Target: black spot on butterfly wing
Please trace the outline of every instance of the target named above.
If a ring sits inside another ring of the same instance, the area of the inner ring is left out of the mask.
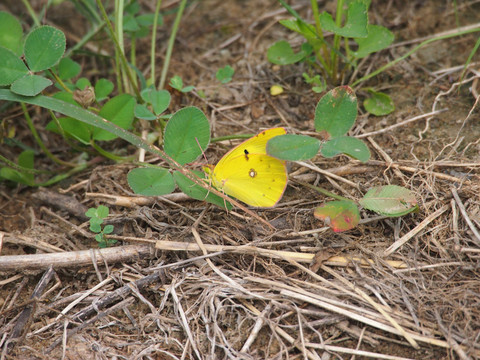
[[[244,152],[246,161],[250,161],[249,160],[248,154],[249,156],[249,151],[246,149],[244,149]]]

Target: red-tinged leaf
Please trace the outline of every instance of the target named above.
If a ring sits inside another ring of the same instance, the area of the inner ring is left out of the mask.
[[[324,221],[334,232],[340,232],[352,229],[356,227],[360,220],[360,216],[359,211],[356,205],[353,201],[344,200],[342,201],[332,201],[315,209],[314,216],[319,219]]]

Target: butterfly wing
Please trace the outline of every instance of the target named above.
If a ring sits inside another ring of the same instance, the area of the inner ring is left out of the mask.
[[[264,154],[252,154],[249,150],[248,154],[240,152],[237,157],[230,157],[228,161],[223,163],[222,166],[217,165],[211,174],[211,178],[215,187],[249,205],[257,207],[272,207],[280,200],[286,187],[287,181],[287,174],[285,162]]]
[[[266,154],[266,147],[268,140],[276,136],[282,135],[286,134],[286,129],[279,127],[265,130],[253,137],[248,139],[231,150],[222,157],[216,166],[217,167],[223,167],[225,163],[231,162],[231,159],[235,158],[241,155],[248,157],[248,154]]]

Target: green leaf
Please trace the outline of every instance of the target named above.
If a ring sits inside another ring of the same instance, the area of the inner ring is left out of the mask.
[[[413,192],[403,187],[392,185],[388,185],[386,186],[380,186],[370,189],[367,193],[359,202],[366,209],[374,211],[382,215],[396,217],[405,215],[418,209],[417,201]]]
[[[357,99],[352,89],[347,86],[340,86],[330,91],[320,99],[315,110],[315,129],[319,132],[325,132],[330,136],[326,136],[327,139],[345,135],[350,130],[354,123],[357,115]]]
[[[99,116],[103,117],[118,126],[124,129],[128,129],[131,127],[134,117],[134,109],[136,102],[132,96],[128,94],[122,94],[113,98],[106,103],[99,112]],[[116,139],[116,135],[104,130],[96,128],[93,132],[93,140],[102,140],[106,141]]]
[[[60,91],[62,92],[58,92],[52,95],[52,99],[53,98],[64,101],[76,106],[80,106],[73,98],[73,93],[68,92],[64,91]]]
[[[137,168],[130,171],[127,176],[127,180],[129,185],[136,194],[147,196],[158,196],[171,193],[175,188],[175,183],[169,171],[163,168]]]
[[[80,74],[81,68],[80,64],[74,61],[70,58],[64,58],[61,59],[58,65],[58,76],[63,80],[68,80],[75,77],[76,76]]]
[[[14,169],[6,167],[2,167],[4,168],[0,168],[0,179],[5,179],[16,183],[25,185],[30,186],[35,186],[35,183],[28,177],[27,177],[25,173],[22,173]]]
[[[80,90],[85,90],[86,88],[91,86],[91,85],[90,81],[86,78],[84,77],[82,77],[78,79],[76,83],[76,87]]]
[[[234,74],[234,69],[229,65],[227,65],[223,68],[221,68],[217,70],[216,75],[217,80],[221,82],[223,84],[225,84],[231,81]]]
[[[142,99],[147,103],[152,105],[154,112],[157,116],[164,112],[168,107],[170,103],[171,99],[170,93],[166,90],[157,90],[150,88],[142,90],[141,95]]]
[[[42,76],[29,74],[15,81],[12,85],[10,89],[14,93],[25,96],[36,96],[42,91],[49,86],[52,85],[52,81]]]
[[[267,52],[267,57],[270,62],[274,64],[283,65],[293,64],[303,60],[306,54],[302,51],[295,53],[288,42],[283,40],[277,42],[270,47]]]
[[[208,120],[201,110],[195,107],[186,107],[176,112],[167,123],[164,134],[164,149],[166,153],[182,165],[194,161],[207,148],[210,141],[210,126]]]
[[[40,26],[32,31],[27,37],[25,43],[25,55],[26,61],[31,71],[36,72],[48,69],[58,63],[65,51],[66,43],[65,36],[62,31],[50,26]]]
[[[267,153],[270,155],[283,160],[294,161],[299,161],[309,159],[315,156],[318,152],[320,145],[320,140],[308,136],[302,135],[286,134],[288,135],[277,136],[268,141],[267,146]]]
[[[330,140],[323,144],[321,151],[322,155],[328,158],[330,158],[339,154],[345,154],[350,156],[363,162],[367,162],[370,158],[371,155],[369,150],[365,143],[359,139],[353,137],[341,136]]]
[[[325,12],[320,14],[320,22],[323,30],[330,31],[340,36],[354,38],[362,38],[367,37],[368,33],[367,27],[368,23],[368,19],[367,8],[363,0],[357,0],[352,2],[348,6],[347,15],[347,19],[344,27],[338,27],[330,14]]]
[[[282,19],[284,20],[279,20],[279,23],[290,30],[296,32],[300,34],[308,40],[312,40],[317,38],[316,31],[314,26],[310,24],[305,24],[295,19]]]
[[[29,73],[28,69],[25,64],[21,61],[19,57],[15,55],[12,51],[3,47],[0,47],[0,59],[2,59],[0,62],[0,86],[4,86],[9,85],[20,78],[21,78]]]
[[[107,218],[109,214],[109,208],[103,205],[99,205],[96,210],[96,214],[98,218],[103,219]]]
[[[96,217],[96,209],[94,208],[89,208],[85,213],[86,216],[90,218]]]
[[[22,42],[23,32],[22,27],[18,19],[9,13],[0,10],[0,46],[8,49],[12,51],[15,55],[20,56],[23,51],[23,40]]]
[[[210,192],[206,189],[196,184],[181,173],[177,171],[173,172],[173,176],[177,184],[181,191],[190,197],[197,200],[206,201],[225,209],[231,210],[233,207],[229,202],[218,196]],[[191,171],[201,178],[202,178],[206,175],[199,171]]]
[[[4,167],[0,169],[0,177],[17,183],[22,184],[29,186],[35,186],[34,178],[34,174],[29,172],[22,172],[8,167]],[[18,157],[18,165],[26,169],[34,169],[34,152],[31,150],[24,150]]]
[[[31,150],[26,150],[21,153],[20,154],[18,158],[18,165],[19,165],[27,169],[34,169],[34,152]],[[25,172],[24,174],[23,172],[23,176],[28,179],[33,183],[34,181],[34,174]]]
[[[63,117],[58,119],[60,125],[64,131],[66,133],[82,143],[89,146],[92,133],[94,128],[78,120],[74,119],[70,117]]]
[[[147,120],[149,121],[157,119],[157,116],[150,111],[145,105],[141,104],[137,104],[134,109],[134,114],[136,118]]]
[[[104,235],[105,234],[109,234],[113,232],[114,228],[114,226],[109,224],[110,225],[106,225],[103,230]]]
[[[114,83],[109,80],[102,78],[100,78],[95,84],[95,88],[94,86],[96,101],[99,102],[105,100],[113,90],[114,88]]]
[[[187,87],[183,87],[181,90],[181,92],[186,93],[190,92],[191,91],[196,87],[192,86],[185,86]]]
[[[368,24],[368,36],[364,38],[356,38],[355,40],[358,45],[358,50],[351,53],[357,58],[362,58],[368,55],[368,54],[376,52],[386,48],[394,41],[394,36],[392,32],[386,28],[382,26]]]
[[[136,19],[139,25],[143,27],[149,27],[153,25],[154,24],[155,14],[151,13],[149,14],[145,14],[137,16]],[[159,26],[163,25],[163,18],[161,14],[160,13],[158,17],[157,24]]]
[[[377,116],[381,116],[386,115],[391,113],[395,110],[395,106],[390,96],[386,94],[381,92],[377,92],[372,89],[368,89],[371,96],[365,100],[364,100],[363,104],[366,110],[372,114]]]
[[[98,209],[94,208],[94,214],[89,221],[90,223],[90,227],[98,228],[99,230],[97,231],[100,231],[101,227],[100,227],[103,223],[103,218],[98,217]]]
[[[333,201],[316,208],[314,212],[314,216],[319,219],[324,221],[334,232],[341,232],[355,228],[359,224],[360,218],[360,214],[357,206],[353,201],[343,200],[341,201]]]
[[[172,77],[169,84],[170,84],[171,87],[179,91],[182,91],[183,87],[183,80],[180,76],[176,75]]]
[[[327,87],[326,81],[318,75],[311,77],[306,73],[301,74],[305,80],[306,83],[309,84],[313,85],[312,90],[317,93],[319,93],[325,91]]]
[[[140,27],[135,18],[133,15],[126,15],[125,17],[124,15],[123,26],[123,30],[126,32],[135,32],[140,30]]]
[[[184,87],[183,85],[183,81],[181,77],[177,75],[175,75],[175,76],[171,78],[170,83],[169,83],[171,87],[181,92],[186,93],[192,91],[194,88],[194,86],[188,86]]]

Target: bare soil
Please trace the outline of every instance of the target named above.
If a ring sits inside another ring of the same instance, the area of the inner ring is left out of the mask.
[[[386,129],[365,139],[373,155],[366,165],[342,156],[331,159],[316,157],[311,163],[335,176],[325,176],[294,163],[289,165],[292,178],[282,201],[272,209],[253,210],[276,228],[272,230],[248,214],[237,210],[228,212],[178,194],[154,199],[139,199],[133,195],[126,182],[126,173],[135,166],[98,159],[97,164],[49,189],[33,189],[0,183],[0,359],[195,359],[363,359],[370,358],[401,359],[480,359],[480,180],[480,131],[478,109],[478,55],[461,80],[462,68],[479,35],[473,34],[434,42],[355,89],[361,105],[369,87],[386,92],[394,99],[396,111],[386,117],[375,117],[359,107],[360,115],[351,135],[355,136]],[[312,133],[315,106],[322,94],[315,94],[302,79],[304,65],[277,67],[266,61],[266,50],[273,42],[285,38],[298,45],[301,40],[278,25],[278,19],[289,18],[276,1],[213,1],[191,2],[183,17],[170,68],[170,76],[177,74],[207,97],[175,92],[169,112],[191,105],[200,107],[210,120],[214,136],[239,133],[256,133],[261,129],[282,125],[293,133]],[[480,4],[476,1],[372,1],[369,22],[389,27],[395,34],[395,45],[368,58],[358,70],[362,76],[402,55],[428,37],[479,22]],[[294,179],[311,182],[348,198],[359,199],[373,185],[397,184],[414,190],[421,210],[400,218],[385,218],[362,210],[363,221],[355,230],[336,234],[313,217],[313,209],[329,199],[296,183]],[[71,47],[88,31],[86,23],[69,2],[50,8],[44,21],[63,30]],[[102,204],[111,208],[107,223],[115,225],[116,247],[100,251],[83,214],[86,209]],[[30,107],[29,112],[49,149],[68,161],[75,157],[59,139],[43,129],[50,118],[48,112]],[[111,60],[80,51],[72,57],[82,64],[84,77],[113,77]],[[15,126],[16,140],[36,148],[18,105],[2,113],[2,126]],[[157,43],[158,63],[163,59],[177,1],[162,5],[168,13]],[[149,73],[149,38],[138,41],[138,67]],[[32,24],[20,2],[7,1],[0,6],[21,18],[26,29]],[[228,64],[236,69],[233,82],[221,86],[215,79],[215,70]],[[214,164],[235,142],[212,145],[205,155]],[[21,152],[20,146],[0,146],[0,154],[12,160]],[[40,169],[59,171],[40,151],[36,157]],[[309,1],[295,1],[299,13],[310,19]],[[281,96],[271,97],[268,88],[277,82],[287,90]],[[108,50],[109,46],[97,38],[88,51]],[[111,144],[133,155],[136,150],[117,140]],[[445,111],[410,122],[405,121],[436,110]],[[153,10],[151,2],[140,2],[145,13]],[[392,252],[387,249],[399,240],[403,243]],[[38,13],[45,2],[32,2]],[[330,3],[321,5],[331,11]],[[151,155],[147,160],[158,163]]]

